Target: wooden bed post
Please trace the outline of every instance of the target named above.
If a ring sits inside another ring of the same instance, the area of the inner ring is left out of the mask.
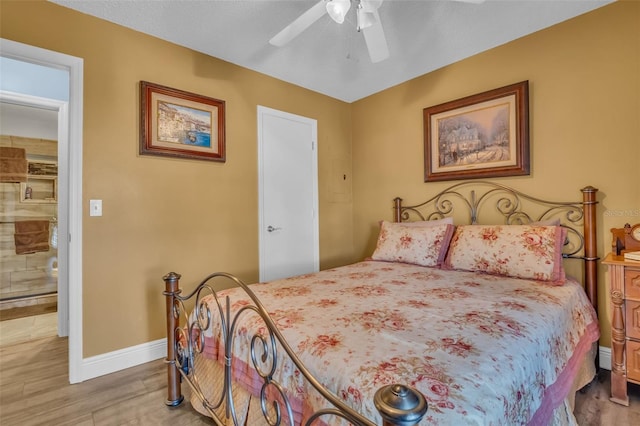
[[[598,189],[591,186],[587,186],[581,190],[583,194],[584,228],[585,248],[584,246],[585,276],[585,290],[597,313],[597,263],[599,259],[597,253],[596,216],[596,206],[598,203],[596,196]]]
[[[169,406],[176,406],[182,403],[184,397],[181,393],[180,376],[175,361],[175,340],[176,338],[175,331],[177,324],[177,320],[174,314],[174,302],[177,295],[180,294],[179,285],[179,280],[181,275],[174,272],[171,272],[163,277],[165,284],[165,292],[163,293],[166,297],[167,344],[167,357],[164,362],[167,363],[168,396],[165,404]]]

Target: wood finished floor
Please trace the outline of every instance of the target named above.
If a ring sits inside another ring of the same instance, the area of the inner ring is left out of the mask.
[[[0,346],[4,346],[46,337],[50,337],[57,336],[57,312],[33,316],[29,316],[0,321]]]
[[[1,426],[61,425],[100,426],[123,425],[151,425],[155,426],[210,425],[212,421],[198,414],[187,402],[176,408],[165,407],[166,366],[161,359],[74,385],[68,384],[68,342],[67,338],[45,337],[20,343],[0,344],[0,422]],[[576,395],[576,416],[580,426],[640,426],[640,386],[630,385],[629,392],[631,403],[628,408],[609,402],[609,372],[603,369],[598,378],[583,392]]]
[[[163,404],[166,397],[166,370],[162,359],[73,385],[68,384],[68,338],[48,337],[17,344],[0,347],[0,425],[5,426],[26,426],[45,425],[49,426],[74,425],[84,426],[131,425],[175,425],[210,425],[209,420],[197,413],[188,403],[171,409]]]
[[[584,426],[640,426],[640,386],[632,384],[628,384],[628,393],[630,401],[629,407],[622,406],[613,402],[609,401],[611,384],[610,379],[610,371],[601,369],[595,380],[587,387],[577,393],[574,412],[579,425]]]

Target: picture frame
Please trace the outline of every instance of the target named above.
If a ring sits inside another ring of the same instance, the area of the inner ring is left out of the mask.
[[[139,148],[139,154],[222,162],[226,162],[225,125],[225,101],[180,90],[144,81],[140,81],[140,96],[141,120]]]
[[[530,174],[528,85],[528,80],[423,109],[424,129],[424,182],[464,179],[487,178],[525,175]]]

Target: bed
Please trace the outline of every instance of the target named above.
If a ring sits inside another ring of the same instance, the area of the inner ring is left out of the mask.
[[[380,220],[376,249],[369,258],[357,263],[296,277],[248,285],[229,273],[217,272],[208,276],[188,294],[182,295],[179,273],[164,275],[167,318],[167,405],[174,406],[183,402],[181,383],[186,383],[192,406],[218,424],[429,425],[576,424],[572,413],[573,395],[596,375],[599,330],[597,317],[596,188],[582,188],[582,201],[548,201],[496,183],[477,181],[454,184],[420,204],[405,205],[400,198],[394,199],[392,221]],[[582,263],[576,280],[564,271],[570,258]]]

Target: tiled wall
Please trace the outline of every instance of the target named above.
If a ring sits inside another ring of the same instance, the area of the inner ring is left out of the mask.
[[[0,183],[0,300],[53,292],[57,291],[57,269],[51,269],[58,266],[54,261],[58,251],[52,248],[47,252],[17,255],[15,251],[14,231],[15,221],[34,219],[52,221],[57,215],[57,204],[55,200],[22,202],[24,186],[19,183]],[[0,146],[26,148],[27,160],[37,162],[57,162],[57,141],[28,138],[2,135],[0,139]],[[42,182],[49,188],[49,183],[44,180],[34,182],[34,189]],[[55,223],[51,222],[51,230]]]

